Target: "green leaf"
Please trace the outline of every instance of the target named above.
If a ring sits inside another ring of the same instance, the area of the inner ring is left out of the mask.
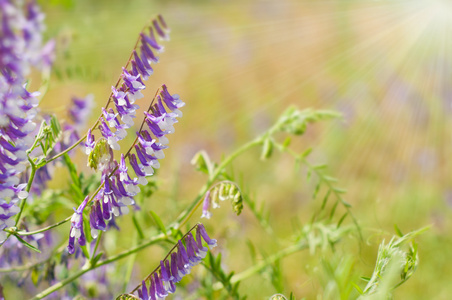
[[[342,217],[340,219],[337,225],[338,229],[340,227],[343,221],[344,221],[348,214],[348,212],[347,212],[345,213],[344,213]]]
[[[351,285],[358,291],[361,296],[363,293],[362,289],[355,283],[354,282],[350,282]]]
[[[134,216],[133,214],[132,219],[133,223],[136,229],[140,240],[143,240],[145,237],[142,229],[138,222],[138,221],[135,214]],[[166,231],[165,232],[166,234]]]
[[[305,158],[311,153],[313,149],[311,148],[309,148],[303,152],[300,156],[303,158]]]
[[[289,137],[287,137],[282,144],[283,149],[285,149],[289,147],[291,143],[291,138]]]
[[[192,158],[191,163],[191,164],[195,166],[196,170],[200,171],[209,175],[213,170],[213,166],[208,155],[205,151],[201,151],[197,153],[196,153],[194,157]]]
[[[100,259],[104,253],[103,252],[99,252],[92,260],[91,263],[94,267],[96,264]]]
[[[404,235],[396,224],[394,224],[394,227],[395,231],[399,237],[403,237],[403,235]]]
[[[20,242],[30,249],[36,252],[41,253],[41,251],[39,249],[32,245],[27,242],[19,236],[18,235],[14,235],[19,241]]]
[[[166,235],[166,229],[163,223],[159,217],[155,212],[151,211],[150,212],[150,213],[152,216],[157,225],[162,232],[163,233]]]

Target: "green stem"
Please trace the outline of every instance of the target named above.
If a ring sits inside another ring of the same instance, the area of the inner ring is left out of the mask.
[[[5,231],[6,231],[13,234],[21,236],[28,236],[47,231],[51,229],[59,226],[71,220],[72,214],[71,216],[59,222],[40,229],[39,230],[31,231],[16,231],[9,229],[5,229]]]
[[[72,145],[63,151],[50,158],[46,160],[46,164],[47,164],[57,159],[67,153],[71,150],[78,146],[87,136],[86,133],[85,135]],[[98,120],[91,129],[92,131],[97,126],[98,122]]]
[[[352,219],[352,220],[358,231],[359,236],[362,241],[364,239],[363,238],[360,225],[359,225],[357,220],[350,208],[350,204],[346,202],[338,191],[336,187],[334,187],[330,180],[327,179],[323,173],[319,170],[315,168],[303,157],[300,157],[301,161],[312,171],[316,173],[316,174],[322,182],[323,181],[332,192],[335,196],[341,203],[348,213]],[[289,149],[292,153],[291,154],[296,156],[296,153]]]
[[[166,239],[165,234],[159,234],[148,241],[135,247],[116,255],[104,260],[100,261],[95,264],[92,264],[88,261],[86,265],[81,268],[80,270],[69,277],[51,286],[40,293],[34,296],[31,300],[35,300],[42,299],[52,293],[58,290],[64,286],[72,282],[84,274],[92,270],[102,266],[116,261],[126,257],[139,251],[151,245]]]
[[[31,172],[30,175],[26,188],[27,193],[29,193],[31,189],[32,184],[37,170],[36,166],[28,154],[28,160],[30,164],[31,168]],[[15,221],[15,226],[16,228],[19,224],[20,223],[22,214],[25,207],[28,196],[27,197],[23,199],[20,206],[20,210],[17,215]]]
[[[292,254],[309,247],[306,243],[299,243],[288,247],[278,252],[273,255],[268,257],[264,260],[256,264],[244,271],[233,276],[230,280],[231,284],[244,280],[259,272],[268,266],[274,263],[278,260]],[[223,284],[220,282],[218,282],[213,285],[213,290],[219,290],[223,288]]]
[[[99,246],[103,231],[100,231],[100,232],[97,238],[95,246],[93,250],[91,258],[91,263],[94,258],[95,258],[97,250]]]
[[[221,163],[209,177],[207,182],[201,189],[199,193],[189,207],[180,214],[173,225],[174,228],[178,229],[182,227],[185,223],[193,214],[199,206],[205,194],[209,189],[212,184],[218,177],[224,169],[227,166],[236,158],[244,152],[257,145],[261,144],[263,141],[263,137],[259,137],[243,145],[238,149],[221,162]]]

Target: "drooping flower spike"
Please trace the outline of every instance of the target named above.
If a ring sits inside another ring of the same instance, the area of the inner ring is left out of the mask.
[[[206,255],[208,250],[203,245],[204,242],[212,248],[216,246],[217,241],[210,238],[202,224],[197,224],[180,240],[177,243],[164,260],[161,260],[158,268],[146,278],[128,295],[133,295],[137,293],[138,299],[144,300],[157,299],[164,299],[170,294],[176,292],[176,283],[182,280],[185,275],[189,274],[192,268],[201,262]],[[196,229],[196,240],[191,232]]]
[[[205,218],[209,219],[212,215],[210,209],[211,205],[214,209],[220,207],[219,201],[231,200],[232,208],[234,212],[238,215],[240,214],[243,208],[243,201],[241,192],[237,184],[231,181],[226,180],[217,183],[210,188],[206,193],[204,197],[201,218]]]

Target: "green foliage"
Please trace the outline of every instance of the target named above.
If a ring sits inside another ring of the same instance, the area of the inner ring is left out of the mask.
[[[52,115],[49,121],[42,121],[40,128],[37,135],[36,134],[35,140],[32,146],[29,150],[29,152],[33,151],[36,147],[40,146],[45,157],[50,154],[50,153],[61,138],[62,133],[60,124],[58,120],[55,115]],[[45,161],[41,161],[36,165],[39,167],[45,165]]]
[[[232,283],[231,280],[235,272],[225,273],[221,265],[221,261],[222,257],[220,252],[216,258],[208,251],[208,258],[204,264],[205,266],[210,272],[214,278],[220,282],[228,294],[230,299],[245,299],[240,297],[238,290],[240,282]]]
[[[210,176],[213,172],[214,166],[211,161],[208,154],[204,151],[199,151],[199,152],[195,154],[191,161],[191,164],[194,165],[196,170],[204,173]]]
[[[15,236],[20,243],[21,243],[28,248],[38,253],[41,253],[41,251],[35,246],[29,243],[16,234],[15,235]]]
[[[361,278],[369,282],[364,289],[362,295],[359,299],[392,299],[392,291],[405,282],[413,275],[418,266],[419,260],[417,249],[417,245],[412,239],[428,229],[424,228],[399,237],[394,236],[388,243],[382,242],[379,248],[374,272],[370,278]]]
[[[296,135],[302,135],[306,130],[308,124],[323,120],[337,118],[341,116],[339,113],[333,111],[325,110],[313,110],[311,109],[299,110],[295,107],[290,107],[281,115],[275,124],[269,132],[271,135],[275,132],[281,131],[290,133]]]

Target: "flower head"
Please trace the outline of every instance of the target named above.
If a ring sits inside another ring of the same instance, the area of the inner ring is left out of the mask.
[[[77,239],[80,246],[84,246],[86,243],[83,227],[83,211],[85,208],[89,199],[88,195],[76,210],[74,207],[74,213],[71,219],[71,225],[69,239],[69,244],[67,248],[69,253],[72,254],[75,252],[75,240]]]
[[[207,248],[203,247],[203,241],[212,247],[216,246],[216,240],[210,239],[205,230],[203,224],[197,224],[192,230],[196,229],[196,241],[190,230],[182,239],[178,241],[177,245],[171,254],[164,260],[160,261],[159,270],[150,274],[134,291],[137,291],[139,299],[147,300],[152,299],[164,299],[170,294],[175,292],[177,282],[181,281],[184,276],[190,273],[191,269],[202,261],[207,252]]]

